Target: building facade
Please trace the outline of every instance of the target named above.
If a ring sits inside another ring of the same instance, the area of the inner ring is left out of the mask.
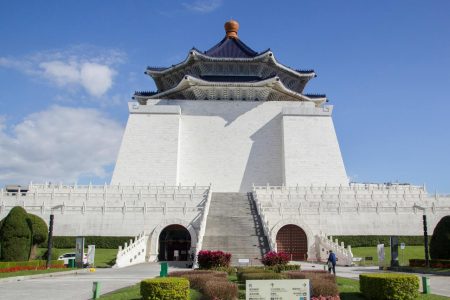
[[[233,250],[238,257],[258,260],[265,251],[276,250],[289,253],[294,260],[324,260],[329,249],[335,250],[342,264],[352,264],[351,250],[329,236],[336,235],[422,235],[421,214],[427,213],[430,233],[442,217],[450,214],[450,196],[429,195],[424,187],[394,184],[349,184],[332,119],[333,106],[327,104],[326,95],[304,93],[305,85],[317,75],[311,70],[296,70],[279,63],[271,51],[255,52],[238,37],[238,22],[230,21],[225,24],[226,36],[208,51],[190,50],[185,60],[168,68],[148,67],[146,73],[156,82],[157,92],[136,92],[128,107],[130,113],[110,185],[94,186],[30,184],[26,193],[0,191],[0,218],[4,217],[12,207],[19,205],[47,220],[51,213],[56,214],[55,234],[73,236],[83,235],[132,236],[136,238],[118,251],[117,265],[122,266],[145,261],[166,260],[186,260],[201,249],[205,237],[209,248],[225,250],[234,245],[212,244],[212,240],[231,239],[233,232],[220,236],[220,225],[207,217],[215,193],[220,193],[220,201],[226,201],[228,192],[231,196],[229,207],[243,210],[248,200],[255,218],[261,221],[235,234],[245,240],[244,232],[261,231],[268,244],[255,252],[245,249]],[[236,218],[234,211],[223,210],[225,217]]]

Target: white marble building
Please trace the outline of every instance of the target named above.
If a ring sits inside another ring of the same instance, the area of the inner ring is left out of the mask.
[[[441,217],[450,214],[450,196],[429,195],[423,186],[399,185],[349,184],[332,120],[333,106],[327,105],[326,95],[304,95],[303,90],[308,81],[317,75],[311,70],[294,70],[278,62],[271,51],[254,52],[237,37],[238,23],[230,20],[225,26],[227,34],[223,40],[207,51],[191,50],[185,61],[167,68],[148,67],[146,73],[155,80],[158,92],[135,92],[134,101],[128,104],[129,118],[110,185],[98,186],[29,185],[27,193],[9,193],[3,190],[0,195],[0,218],[4,217],[13,206],[20,205],[47,220],[50,213],[56,214],[55,235],[71,235],[137,236],[135,240],[118,251],[117,266],[149,260],[186,258],[187,252],[194,253],[202,248],[202,241],[207,223],[208,210],[213,192],[252,192],[270,249],[287,251],[299,259],[321,260],[328,249],[334,249],[344,264],[351,264],[351,251],[325,237],[327,235],[422,235],[421,212],[414,207],[423,206],[428,216],[430,234]],[[293,241],[283,238],[283,230],[293,230],[300,235]],[[189,243],[176,243],[183,235],[181,227],[188,233]]]

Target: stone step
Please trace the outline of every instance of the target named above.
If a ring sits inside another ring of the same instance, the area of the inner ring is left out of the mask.
[[[253,265],[259,265],[263,254],[269,250],[268,243],[263,231],[259,215],[257,213],[253,200],[248,194],[242,193],[213,193],[206,225],[205,235],[203,239],[202,249],[207,250],[219,250],[232,253],[232,264],[237,266],[238,258],[245,258],[251,259]]]

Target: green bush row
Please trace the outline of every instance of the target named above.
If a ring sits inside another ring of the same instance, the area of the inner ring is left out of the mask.
[[[435,268],[450,268],[450,260],[438,259],[431,259],[430,262],[430,267]],[[409,266],[412,267],[426,267],[426,263],[425,259],[410,259],[409,262]]]
[[[162,299],[185,300],[189,300],[189,282],[187,279],[179,277],[166,277],[164,278],[158,278],[148,279],[141,281],[140,286],[140,292],[143,300],[158,300]]]
[[[253,273],[242,273],[240,277],[242,279],[240,280],[242,283],[246,283],[247,280],[257,280],[276,279],[286,279],[286,277],[284,274],[280,273],[269,272],[265,271],[267,272]]]
[[[333,240],[338,239],[339,243],[344,242],[345,246],[349,245],[352,247],[366,247],[377,246],[377,244],[385,244],[385,246],[390,244],[390,236],[380,235],[368,235],[366,236],[333,236]],[[404,243],[411,246],[418,245],[424,245],[424,236],[399,236],[399,243]]]
[[[9,268],[18,266],[23,267],[23,266],[38,267],[46,266],[46,260],[34,260],[30,261],[21,261],[13,262],[15,261],[7,262],[0,262],[0,269]],[[64,266],[64,261],[56,260],[52,260],[51,263],[52,266]]]
[[[115,249],[119,247],[119,246],[123,246],[125,242],[128,244],[133,237],[119,236],[118,237],[112,236],[85,236],[85,245],[94,245],[98,248],[109,249]],[[53,248],[75,248],[75,244],[76,236],[53,236]],[[48,244],[42,243],[40,247],[46,248]]]
[[[375,299],[410,300],[418,298],[419,280],[416,275],[389,273],[383,273],[381,274],[359,274],[360,282],[360,290],[366,299]]]

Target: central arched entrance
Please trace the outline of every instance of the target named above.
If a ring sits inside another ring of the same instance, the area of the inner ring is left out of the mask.
[[[307,260],[307,238],[306,234],[304,230],[298,226],[291,224],[282,227],[278,232],[276,236],[277,250],[279,252],[283,252],[289,255],[291,260]]]
[[[159,261],[187,261],[189,256],[189,252],[191,245],[191,237],[189,232],[186,228],[181,225],[171,225],[163,229],[159,237],[159,246],[158,257]]]

